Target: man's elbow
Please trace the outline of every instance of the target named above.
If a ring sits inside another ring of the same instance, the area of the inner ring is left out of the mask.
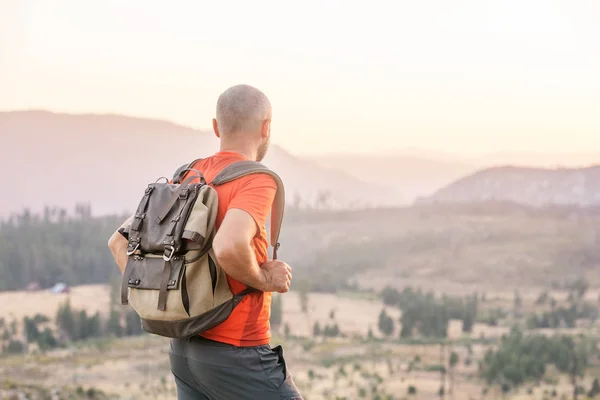
[[[249,247],[249,244],[244,243],[237,241],[222,241],[217,238],[213,241],[212,248],[217,261],[221,266],[226,266],[236,262],[234,261],[240,258],[240,253],[244,253],[245,247]]]

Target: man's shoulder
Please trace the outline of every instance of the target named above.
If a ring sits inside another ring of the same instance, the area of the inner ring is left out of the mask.
[[[269,174],[260,172],[256,172],[242,177],[236,180],[240,186],[245,188],[252,187],[263,188],[267,189],[271,188],[276,189],[277,185],[275,178]]]

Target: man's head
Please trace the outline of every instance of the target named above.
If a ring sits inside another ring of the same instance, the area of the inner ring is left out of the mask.
[[[256,155],[256,161],[262,161],[268,149],[270,140],[270,130],[272,111],[270,102],[264,93],[250,85],[235,85],[221,94],[217,102],[216,117],[213,121],[213,127],[216,135],[220,138],[222,142],[235,143],[245,147],[249,146]]]

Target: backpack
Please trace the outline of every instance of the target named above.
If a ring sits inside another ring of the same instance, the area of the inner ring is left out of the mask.
[[[250,287],[235,295],[229,288],[226,272],[220,267],[212,249],[212,241],[216,232],[215,225],[219,200],[214,187],[251,174],[261,173],[271,175],[277,183],[277,191],[272,207],[269,224],[271,245],[273,249],[273,259],[277,258],[278,242],[283,216],[285,198],[283,184],[279,176],[262,164],[254,161],[238,161],[225,168],[208,184],[200,171],[191,168],[199,159],[176,169],[171,182],[163,177],[148,185],[129,226],[125,229],[124,234],[128,239],[128,259],[121,286],[121,304],[130,304],[140,317],[142,326],[146,332],[172,338],[189,338],[214,327],[225,321],[245,296],[258,290]],[[200,183],[190,182],[199,177]],[[188,172],[190,176],[181,181]],[[158,183],[162,178],[168,181]]]

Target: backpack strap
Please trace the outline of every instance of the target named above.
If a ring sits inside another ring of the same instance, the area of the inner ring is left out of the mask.
[[[215,186],[221,185],[247,175],[261,173],[269,175],[273,177],[277,185],[277,191],[272,205],[270,225],[270,242],[273,247],[273,260],[277,259],[277,251],[280,246],[279,237],[282,224],[285,205],[285,195],[284,186],[281,178],[262,163],[248,160],[249,161],[241,161],[233,163],[221,170],[213,180],[212,183]]]
[[[172,183],[176,184],[180,184],[182,179],[185,174],[184,173],[190,170],[194,170],[192,168],[198,161],[202,160],[202,158],[198,158],[191,162],[183,165],[178,168],[177,169],[174,173],[172,179]],[[196,170],[193,171],[197,172],[201,176],[201,180],[205,179],[204,178],[200,172]]]

